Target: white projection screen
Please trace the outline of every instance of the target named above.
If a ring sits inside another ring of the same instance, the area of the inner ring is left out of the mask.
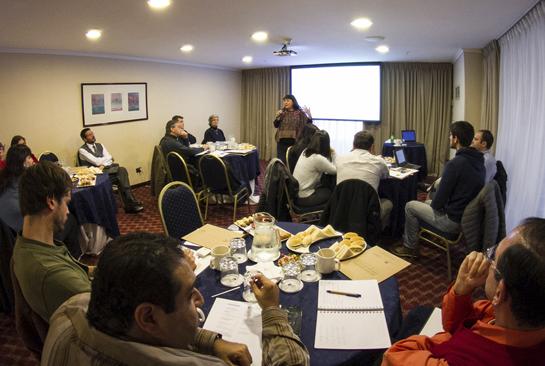
[[[301,106],[305,105],[311,109],[313,119],[328,120],[338,120],[370,122],[380,122],[381,89],[380,75],[380,64],[349,64],[345,65],[319,65],[299,67],[291,67],[291,91]]]

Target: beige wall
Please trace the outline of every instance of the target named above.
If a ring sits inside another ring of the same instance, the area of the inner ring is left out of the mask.
[[[216,114],[220,115],[220,127],[226,135],[233,134],[238,138],[240,134],[241,73],[236,71],[151,62],[89,57],[5,53],[0,53],[0,141],[7,145],[15,134],[23,135],[36,157],[43,151],[51,150],[71,165],[75,163],[76,151],[82,144],[79,134],[83,126],[81,110],[81,83],[148,82],[148,120],[110,125],[92,127],[98,142],[103,143],[118,163],[128,169],[132,185],[149,179],[153,148],[164,134],[165,123],[175,114],[184,115],[186,128],[200,143],[208,126],[208,115]],[[139,178],[135,171],[136,167],[142,167],[143,173]]]

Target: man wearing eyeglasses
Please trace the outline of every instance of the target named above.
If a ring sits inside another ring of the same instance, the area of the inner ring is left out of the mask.
[[[488,249],[486,254],[473,252],[466,257],[460,268],[457,279],[449,288],[444,296],[442,306],[443,332],[431,337],[416,335],[396,343],[383,355],[383,365],[531,365],[544,365],[545,358],[545,218],[528,218],[508,234],[500,244]],[[473,303],[472,299],[475,288],[484,285],[487,299]]]

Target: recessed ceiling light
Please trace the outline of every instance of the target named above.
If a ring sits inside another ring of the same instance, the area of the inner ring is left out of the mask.
[[[89,38],[97,38],[101,36],[101,31],[97,29],[91,29],[93,30],[89,30],[85,35]]]
[[[253,58],[250,56],[246,56],[242,58],[242,59],[243,62],[247,62],[248,63],[253,61]]]
[[[170,1],[168,0],[148,0],[148,4],[153,7],[158,7],[156,8],[165,7],[169,5],[170,5]]]
[[[365,38],[366,41],[371,42],[379,42],[384,40],[386,38],[382,36],[369,36]]]
[[[259,41],[267,39],[268,35],[267,33],[263,32],[257,32],[253,34],[252,37],[254,40],[258,40]]]
[[[187,52],[193,50],[193,46],[191,45],[185,45],[180,48],[182,51],[186,51]]]
[[[389,52],[389,47],[382,45],[380,46],[378,46],[375,50],[381,53],[385,53]]]
[[[370,26],[373,24],[370,20],[366,19],[357,19],[350,23],[352,25],[359,28],[365,28]]]

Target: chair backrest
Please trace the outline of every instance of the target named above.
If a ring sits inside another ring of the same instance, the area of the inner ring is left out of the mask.
[[[159,210],[165,233],[168,236],[179,239],[204,225],[197,199],[192,189],[186,184],[182,182],[172,182],[164,187],[159,197]]]
[[[14,261],[12,257],[10,264],[11,277],[15,296],[15,305],[16,327],[18,333],[28,350],[32,352],[38,360],[41,360],[42,351],[49,327],[49,324],[32,309],[24,297],[14,271]]]
[[[193,189],[194,188],[191,182],[191,178],[186,164],[183,158],[176,152],[169,152],[166,158],[168,165],[169,170],[173,181],[177,181],[185,183]]]
[[[10,272],[10,262],[13,252],[15,241],[15,234],[11,228],[0,218],[0,311],[1,311],[7,314],[12,312],[15,308],[14,292]]]
[[[362,180],[356,179],[350,179],[340,183],[336,186],[320,220],[319,225],[324,226],[330,224],[337,230],[345,232],[356,232],[365,239],[368,244],[372,245],[376,245],[379,239],[382,226],[380,216],[380,202],[377,191],[368,183]]]
[[[199,161],[199,168],[202,181],[203,179],[204,186],[210,188],[212,193],[225,194],[233,195],[232,192],[232,188],[228,177],[227,168],[223,161],[215,155],[207,154],[208,155],[203,155]]]
[[[292,147],[291,145],[286,151],[286,166],[289,172],[292,173],[293,173],[293,172],[290,166],[289,159],[289,154]]]
[[[59,161],[58,157],[53,152],[49,151],[45,151],[41,153],[38,159],[40,161],[48,161],[55,162]]]

